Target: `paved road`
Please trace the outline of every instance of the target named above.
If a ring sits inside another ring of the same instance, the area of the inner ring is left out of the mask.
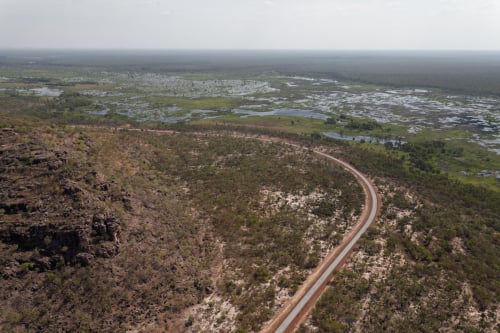
[[[312,308],[321,295],[330,279],[334,270],[339,267],[345,260],[361,236],[375,220],[378,214],[380,207],[380,202],[375,187],[369,179],[349,164],[330,155],[314,150],[315,154],[340,165],[353,174],[362,186],[366,195],[365,200],[365,208],[358,222],[351,233],[345,238],[341,245],[329,254],[325,260],[314,273],[315,276],[309,281],[307,281],[297,293],[299,297],[292,299],[294,300],[264,328],[263,332],[272,332],[281,333],[294,331]]]
[[[270,333],[278,333],[293,332],[310,311],[323,292],[331,278],[333,271],[343,263],[361,236],[375,220],[380,209],[381,204],[374,186],[372,182],[365,176],[349,164],[332,156],[317,150],[313,150],[314,154],[340,165],[356,177],[357,180],[363,188],[365,193],[365,207],[358,222],[352,230],[344,239],[340,245],[331,252],[305,282],[282,312],[276,316],[264,327],[263,332]],[[284,139],[265,136],[252,136],[236,133],[232,133],[233,136],[238,137],[250,138],[268,142],[278,142],[299,148],[305,148]],[[113,130],[140,131],[172,134],[177,132],[170,130],[161,130],[128,128],[118,127]],[[98,126],[77,126],[72,127],[79,128],[102,128]]]

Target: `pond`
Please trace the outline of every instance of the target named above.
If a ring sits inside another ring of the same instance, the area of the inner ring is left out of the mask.
[[[405,141],[393,139],[385,139],[368,136],[361,136],[363,135],[356,136],[346,135],[341,133],[331,132],[324,132],[320,134],[322,134],[327,137],[330,138],[342,140],[355,141],[363,141],[373,143],[377,143],[384,144],[388,142],[397,145],[405,143]]]
[[[41,87],[43,88],[39,88],[29,89],[37,96],[55,97],[59,97],[64,91],[59,89],[51,89],[47,87]]]
[[[291,116],[309,118],[324,120],[329,118],[327,115],[307,110],[297,109],[277,109],[270,111],[265,111],[261,112],[249,110],[237,109],[233,109],[232,112],[236,114],[241,114],[247,116],[269,116],[273,115],[284,116]]]

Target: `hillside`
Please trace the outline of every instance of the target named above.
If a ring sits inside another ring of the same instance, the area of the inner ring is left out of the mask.
[[[2,120],[0,165],[2,169],[0,230],[2,286],[0,296],[3,309],[0,320],[0,329],[15,332],[89,331],[114,332],[118,330],[147,332],[205,330],[220,331],[257,330],[294,291],[325,253],[337,243],[359,213],[362,193],[354,178],[344,171],[315,159],[308,152],[274,143],[263,143],[251,139],[210,133],[165,133],[98,127],[51,126],[42,122],[4,116]]]
[[[0,249],[2,278],[0,329],[15,332],[90,331],[113,332],[118,330],[134,332],[195,331],[239,332],[256,331],[284,304],[328,250],[337,244],[359,213],[362,194],[354,179],[344,171],[315,159],[308,151],[253,139],[270,131],[225,127],[182,127],[182,132],[141,130],[111,127],[57,126],[27,118],[2,115]],[[284,135],[305,145],[319,145],[373,176],[383,196],[384,208],[381,218],[363,239],[345,269],[337,275],[301,332],[397,331],[432,332],[442,329],[460,332],[495,332],[499,323],[498,300],[499,280],[498,246],[500,198],[496,192],[449,180],[446,176],[408,167],[397,151],[377,151],[362,145],[355,146],[332,140]]]
[[[302,327],[301,332],[496,332],[500,326],[500,311],[498,305],[500,286],[499,236],[500,226],[500,197],[497,193],[478,186],[465,185],[444,175],[423,172],[413,166],[406,168],[404,160],[394,151],[376,153],[365,148],[360,150],[346,149],[344,157],[363,171],[374,175],[383,197],[384,207],[378,222],[361,242],[358,250],[342,272],[335,277],[330,288],[318,303],[307,324]]]
[[[429,76],[439,89],[430,88],[414,73],[405,78],[399,65],[392,67],[399,75],[392,75],[382,65],[383,76],[334,75],[326,69],[348,58],[328,58],[312,69],[282,58],[284,66],[256,64],[254,69],[240,67],[244,58],[236,57],[230,67],[211,66],[198,62],[189,70],[168,57],[147,68],[135,57],[135,65],[118,62],[114,65],[96,56],[93,68],[74,55],[66,60],[77,62],[63,67],[44,61],[38,64],[4,62],[0,70],[0,291],[0,331],[25,332],[82,331],[95,332],[257,332],[289,300],[330,249],[334,248],[351,228],[363,208],[363,192],[350,174],[313,156],[312,149],[318,149],[346,161],[371,178],[382,194],[383,211],[376,225],[371,228],[301,330],[307,332],[437,332],[497,332],[499,325],[500,274],[499,247],[500,217],[498,115],[498,98],[474,93],[462,80]],[[261,141],[272,137],[297,143],[307,149]],[[442,70],[455,76],[452,64]],[[364,83],[381,82],[390,87]]]

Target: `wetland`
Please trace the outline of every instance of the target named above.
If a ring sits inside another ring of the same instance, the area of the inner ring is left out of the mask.
[[[148,64],[141,60],[140,54],[129,51],[122,54],[99,52],[87,55],[88,64],[82,61],[82,54],[69,52],[56,58],[44,53],[34,56],[21,51],[5,51],[0,66],[0,98],[36,99],[52,106],[45,111],[36,110],[45,117],[61,119],[77,117],[82,122],[88,117],[94,122],[111,121],[156,124],[195,124],[218,123],[272,127],[287,131],[367,144],[441,140],[453,147],[463,150],[464,154],[441,162],[447,171],[462,179],[473,181],[485,170],[491,174],[489,185],[496,184],[493,176],[500,170],[500,83],[490,82],[477,83],[486,71],[500,73],[500,64],[489,54],[472,54],[450,53],[448,64],[436,69],[435,61],[443,56],[430,53],[420,58],[404,54],[365,54],[366,60],[361,61],[358,54],[332,53],[286,53],[244,52],[228,54],[221,52],[197,53],[167,52],[148,55],[155,60]],[[405,69],[398,72],[392,67],[386,67],[387,73],[374,75],[381,62],[397,58],[399,63],[406,63]],[[465,69],[462,77],[455,70],[461,66]],[[469,63],[475,63],[476,73],[467,67]],[[422,73],[433,79],[431,83],[422,77]],[[373,66],[367,67],[367,59],[373,59]],[[199,59],[206,55],[210,61],[206,63]],[[355,66],[364,68],[364,72],[354,71]],[[385,75],[394,72],[394,76]]]
[[[328,251],[338,244],[362,211],[363,193],[352,175],[315,157],[310,151],[319,150],[351,164],[375,182],[383,202],[378,222],[361,238],[356,250],[299,332],[360,331],[455,332],[495,332],[500,322],[499,300],[500,134],[500,57],[489,54],[433,53],[418,55],[404,53],[184,51],[58,51],[56,58],[50,51],[0,50],[0,183],[0,264],[1,296],[0,331],[49,332],[62,328],[72,331],[200,332],[257,332],[295,292]],[[255,138],[275,138],[274,142],[261,142]],[[290,141],[306,149],[281,144]]]

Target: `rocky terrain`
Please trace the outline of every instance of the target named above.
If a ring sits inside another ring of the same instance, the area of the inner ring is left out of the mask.
[[[0,154],[0,166],[2,173],[0,180],[0,208],[2,223],[0,227],[0,240],[5,244],[16,247],[1,273],[5,276],[15,276],[27,268],[45,271],[56,268],[60,264],[87,265],[96,257],[107,258],[115,256],[119,251],[120,221],[105,205],[105,201],[122,201],[125,205],[130,202],[127,193],[113,193],[112,189],[115,185],[108,182],[100,182],[96,179],[97,173],[91,164],[79,163],[70,158],[68,151],[61,149],[53,149],[35,137],[27,137],[11,128],[3,128],[0,134],[1,149]],[[90,143],[88,139],[81,138],[82,152],[89,149]]]
[[[202,331],[210,328],[217,331],[257,330],[295,292],[302,281],[350,227],[361,209],[362,192],[351,175],[339,168],[322,163],[304,150],[238,137],[208,133],[166,133],[99,127],[58,126],[6,116],[1,118],[0,177],[0,303],[5,310],[0,313],[0,330],[19,332],[85,331],[94,332],[157,332]]]
[[[170,321],[185,307],[195,304],[210,289],[206,279],[211,261],[210,236],[203,231],[203,220],[189,228],[194,218],[187,201],[178,208],[175,198],[178,193],[148,186],[142,177],[133,191],[124,187],[120,166],[102,163],[128,163],[110,158],[114,154],[99,155],[96,147],[105,142],[102,137],[91,138],[78,130],[54,128],[21,122],[11,122],[0,131],[0,277],[1,281],[0,298],[2,309],[0,316],[0,331],[17,332],[91,331],[112,332],[119,330],[164,331]],[[115,141],[115,151],[123,153],[124,146]]]
[[[383,196],[383,208],[377,224],[370,228],[303,326],[300,332],[499,332],[500,273],[499,105],[497,68],[482,64],[479,68],[450,60],[451,67],[421,59],[396,65],[391,58],[384,66],[373,60],[364,69],[357,60],[325,58],[287,63],[280,57],[257,64],[236,56],[229,67],[225,56],[214,60],[217,66],[188,56],[160,59],[155,65],[141,54],[123,61],[122,55],[69,55],[66,60],[43,53],[34,63],[15,53],[0,58],[0,332],[256,332],[291,298],[324,255],[342,239],[362,210],[362,191],[350,174],[313,157],[310,150],[319,149],[348,162],[373,180]],[[289,140],[312,149],[300,149],[277,143]],[[255,138],[279,138],[278,142],[261,142]]]

